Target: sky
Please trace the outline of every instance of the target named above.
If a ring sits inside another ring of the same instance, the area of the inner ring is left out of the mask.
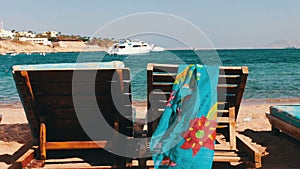
[[[194,47],[202,47],[199,41],[199,46],[190,43],[198,41],[200,37],[216,48],[240,48],[257,47],[269,45],[283,41],[293,42],[297,43],[300,42],[300,0],[192,0],[163,0],[165,1],[153,0],[144,1],[142,0],[115,0],[113,1],[105,0],[10,0],[8,1],[2,1],[0,7],[0,19],[4,24],[4,29],[10,30],[42,32],[49,30],[53,30],[71,35],[94,36],[100,36],[103,38],[122,38],[117,36],[132,34],[140,34],[147,32],[151,32],[156,35],[151,40],[162,40],[162,46],[175,47],[179,44],[171,42],[171,39],[179,41],[183,44],[190,45]],[[158,38],[158,35],[164,35],[164,38]],[[168,34],[168,30],[173,31],[171,35]],[[151,31],[152,27],[155,31]],[[129,32],[133,30],[137,32]],[[123,34],[119,32],[127,32]],[[194,34],[202,34],[198,36]],[[119,22],[123,24],[116,24]]]

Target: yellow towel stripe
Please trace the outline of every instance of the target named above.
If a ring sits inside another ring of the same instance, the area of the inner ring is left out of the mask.
[[[177,84],[181,81],[182,81],[183,78],[186,77],[187,74],[190,69],[191,65],[190,65],[184,69],[184,71],[178,74],[177,73],[176,79],[174,83]]]
[[[215,120],[217,116],[217,103],[215,103],[211,108],[207,115],[207,119],[211,120]]]

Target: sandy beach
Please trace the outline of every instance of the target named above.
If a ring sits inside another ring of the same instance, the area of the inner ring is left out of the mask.
[[[300,164],[299,156],[300,148],[300,142],[293,139],[285,135],[276,136],[271,133],[271,126],[264,113],[269,111],[269,106],[273,105],[294,104],[300,104],[300,100],[244,100],[241,105],[237,125],[237,130],[252,140],[252,142],[256,143],[259,149],[264,156],[262,158],[262,169],[294,169],[299,168]],[[26,144],[31,138],[30,128],[29,127],[27,121],[22,105],[18,104],[12,105],[0,105],[0,114],[2,114],[3,118],[0,124],[0,169],[8,168],[26,149]],[[135,105],[137,112],[145,112],[145,103],[136,102]],[[224,165],[216,164],[213,168],[242,168],[240,167],[235,167],[225,164]],[[144,113],[140,113],[137,117],[143,117]]]
[[[57,46],[53,47],[36,44],[29,42],[12,41],[8,40],[1,40],[0,43],[0,54],[19,53],[24,53],[28,54],[33,53],[43,53],[64,52],[90,52],[105,51],[108,49],[105,47],[101,47],[97,45],[89,45],[83,42],[79,41],[66,41],[56,42]]]

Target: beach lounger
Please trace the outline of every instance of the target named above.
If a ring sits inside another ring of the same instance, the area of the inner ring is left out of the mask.
[[[272,126],[272,131],[277,134],[281,131],[294,138],[298,140],[300,140],[300,105],[281,105],[279,106],[271,106],[270,109],[270,113],[267,113],[266,115],[270,122]]]
[[[217,136],[215,148],[214,162],[244,162],[248,163],[251,162],[253,166],[257,168],[261,167],[261,154],[253,144],[248,141],[241,135],[237,133],[235,129],[236,125],[236,121],[248,74],[248,67],[220,67],[220,72],[218,86],[218,117]],[[147,120],[149,121],[148,126],[148,137],[151,137],[159,123],[159,117],[164,110],[166,104],[170,94],[177,71],[179,65],[163,64],[148,64],[147,69],[148,97],[148,105]],[[140,165],[146,166],[146,160],[151,163],[149,159],[139,160]],[[156,90],[160,92],[152,92]]]
[[[30,65],[13,66],[13,76],[31,129],[34,142],[34,146],[18,160],[14,165],[20,168],[28,166],[33,166],[40,167],[59,163],[51,161],[60,157],[65,158],[64,153],[68,157],[72,157],[78,155],[89,162],[84,168],[88,168],[87,166],[101,165],[116,166],[122,169],[126,164],[126,159],[103,150],[102,147],[109,151],[119,146],[121,141],[115,133],[102,128],[97,119],[102,117],[99,116],[100,111],[107,123],[115,130],[131,138],[133,132],[130,81],[129,69],[124,67],[123,62],[113,62],[105,63],[52,64]],[[90,132],[94,132],[94,136],[91,136],[84,125],[88,125]],[[97,162],[91,163],[89,156],[95,158]],[[72,164],[72,168],[76,168]]]

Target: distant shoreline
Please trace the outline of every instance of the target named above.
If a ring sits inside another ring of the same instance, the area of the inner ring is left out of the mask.
[[[29,42],[25,42],[6,40],[1,40],[0,43],[0,55],[11,54],[18,54],[22,53],[26,54],[37,53],[50,53],[71,52],[94,52],[107,51],[107,47],[101,47],[97,45],[89,45],[83,42],[79,41],[65,41],[57,42],[58,44],[57,46],[53,47],[36,44]]]
[[[105,52],[109,49],[108,48],[107,46],[89,45],[87,43],[79,41],[64,41],[56,42],[54,43],[59,44],[53,47],[36,44],[28,42],[24,42],[8,40],[0,40],[0,55],[11,54],[18,54],[25,53],[23,54],[42,53],[54,53],[75,52]],[[256,50],[300,50],[300,48],[292,48],[294,49],[287,48],[281,47],[283,48],[256,48],[247,47],[243,48],[191,48],[167,48],[165,49],[170,51],[181,50],[196,50],[194,51],[203,50]]]

